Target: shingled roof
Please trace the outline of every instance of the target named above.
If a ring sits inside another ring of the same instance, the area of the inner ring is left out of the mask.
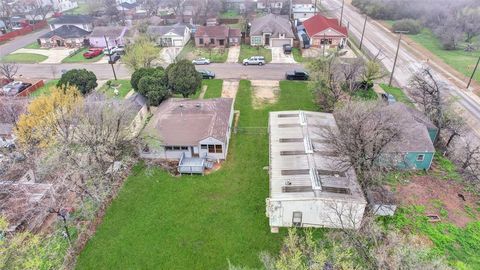
[[[93,22],[93,18],[91,16],[83,15],[64,15],[60,17],[53,20],[51,24],[89,24]]]
[[[273,14],[269,14],[255,19],[252,22],[250,33],[251,36],[259,36],[265,33],[272,33],[271,37],[278,38],[281,34],[285,34],[285,38],[295,38],[292,30],[290,21],[285,17]]]
[[[341,26],[336,18],[328,18],[319,14],[316,15],[311,17],[303,22],[303,25],[308,35],[311,37],[330,28],[341,34],[345,36],[348,36],[348,32],[346,27]]]
[[[62,25],[62,26],[39,37],[42,38],[50,38],[54,36],[56,36],[60,37],[64,39],[71,38],[82,38],[86,36],[90,35],[90,32],[80,28],[73,25]]]
[[[95,27],[90,36],[93,37],[104,37],[104,36],[112,38],[117,38],[124,34],[124,31],[126,31],[126,27],[124,26],[107,26],[105,27]]]
[[[196,100],[171,98],[161,104],[156,111],[147,128],[149,133],[154,133],[156,134],[148,134],[161,140],[164,145],[174,145],[185,146],[196,145],[202,140],[211,137],[226,143],[227,141],[226,135],[229,127],[229,122],[232,111],[233,99],[229,98],[223,98]]]
[[[212,37],[220,37],[220,38],[224,37],[228,37],[229,33],[229,27],[224,25],[216,25],[214,26],[199,26],[196,31],[195,36],[196,37],[201,37],[205,36]]]
[[[147,30],[147,34],[153,36],[162,36],[170,32],[180,36],[183,36],[185,32],[185,28],[187,28],[187,26],[180,24],[174,24],[176,25],[164,26],[160,26],[152,25],[148,26]]]

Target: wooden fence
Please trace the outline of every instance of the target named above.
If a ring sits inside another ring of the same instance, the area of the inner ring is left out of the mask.
[[[0,42],[3,42],[18,36],[24,35],[47,26],[47,21],[41,21],[34,24],[28,25],[23,28],[7,33],[1,36],[0,37]]]
[[[33,84],[29,87],[24,90],[16,95],[16,97],[26,97],[28,96],[40,88],[44,86],[44,82],[45,81],[41,80]]]

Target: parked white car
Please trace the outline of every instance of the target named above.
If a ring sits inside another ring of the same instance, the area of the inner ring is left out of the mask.
[[[265,64],[266,62],[264,57],[262,56],[253,56],[251,57],[242,61],[243,65],[258,65],[260,66]]]
[[[193,59],[192,64],[197,65],[206,65],[210,64],[210,60],[206,58],[199,58],[194,60]]]
[[[113,46],[115,47],[110,47],[110,52],[106,46],[103,51],[103,52],[105,55],[114,54],[116,53],[120,55],[124,54],[125,50],[124,46]]]

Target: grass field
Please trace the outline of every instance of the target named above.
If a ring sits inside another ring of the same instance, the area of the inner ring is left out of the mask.
[[[82,48],[82,49],[77,51],[76,53],[69,57],[64,58],[62,61],[62,63],[90,63],[99,61],[105,55],[101,54],[93,58],[87,59],[82,54],[88,51],[88,48]]]
[[[208,58],[213,63],[223,63],[227,60],[228,54],[228,48],[214,48],[210,49],[202,48],[197,48],[192,41],[189,41],[183,48],[181,52],[177,56],[178,59],[184,59],[193,60],[201,57]]]
[[[9,54],[1,58],[1,62],[6,62],[25,63],[38,63],[43,61],[47,59],[48,57],[43,55],[31,53],[17,53],[13,54]]]
[[[410,106],[414,106],[413,105],[412,101],[408,98],[401,88],[393,87],[389,86],[386,84],[380,84],[380,86],[385,92],[390,94],[394,96],[396,100],[396,101],[404,103]]]
[[[211,98],[217,98],[221,97],[222,92],[223,80],[218,79],[215,79],[211,80],[204,80],[202,81],[202,85],[207,85],[207,89],[204,95],[204,99]]]
[[[47,48],[43,48],[37,43],[39,42],[34,41],[36,42],[33,42],[24,47],[24,48],[29,49],[41,49],[48,50]]]
[[[252,56],[264,56],[267,63],[271,62],[272,58],[272,55],[271,50],[267,49],[263,47],[259,47],[247,45],[241,45],[239,60],[240,64],[243,60]]]
[[[78,7],[76,8],[65,12],[66,14],[77,15],[87,15],[88,13],[88,4],[86,3],[78,3]]]
[[[32,97],[37,97],[41,95],[48,95],[50,92],[50,88],[56,86],[56,85],[58,82],[58,80],[50,80],[46,82],[44,86],[38,89],[29,96]]]
[[[240,16],[240,14],[235,10],[229,10],[225,12],[220,14],[219,17],[221,18],[230,19],[235,18],[239,18]]]
[[[228,159],[219,171],[206,176],[191,176],[173,177],[158,168],[149,169],[142,165],[136,166],[119,194],[107,211],[103,222],[78,259],[77,269],[228,269],[228,261],[235,265],[250,267],[260,267],[261,263],[258,256],[261,251],[277,253],[286,230],[281,230],[280,234],[271,234],[265,214],[265,199],[268,195],[268,171],[263,169],[268,163],[268,145],[267,126],[268,112],[272,110],[316,110],[312,95],[305,82],[280,82],[281,92],[277,103],[255,110],[252,106],[252,91],[249,81],[241,80],[236,100],[235,109],[240,110],[239,133],[232,134]],[[243,127],[258,127],[255,132],[241,132]]]
[[[117,97],[122,98],[124,98],[132,89],[130,82],[130,80],[110,80],[113,86],[114,85],[119,85],[120,83],[120,87],[118,89],[119,93]],[[100,91],[104,93],[108,96],[111,97],[115,97],[114,88],[110,87],[106,84],[100,88]]]
[[[480,51],[472,52],[466,52],[462,49],[455,50],[449,51],[442,48],[439,41],[429,29],[423,29],[421,33],[416,35],[410,35],[409,37],[443,60],[444,62],[463,74],[468,77],[470,77],[472,73],[475,66],[476,62],[480,56]],[[480,70],[478,70],[474,78],[478,82],[480,82]]]

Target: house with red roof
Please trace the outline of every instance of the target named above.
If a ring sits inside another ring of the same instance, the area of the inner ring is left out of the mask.
[[[313,47],[320,47],[324,45],[331,47],[342,47],[346,44],[348,36],[348,32],[346,27],[340,25],[336,18],[328,18],[319,14],[311,17],[303,22],[303,26],[308,37],[310,41],[310,45]]]

